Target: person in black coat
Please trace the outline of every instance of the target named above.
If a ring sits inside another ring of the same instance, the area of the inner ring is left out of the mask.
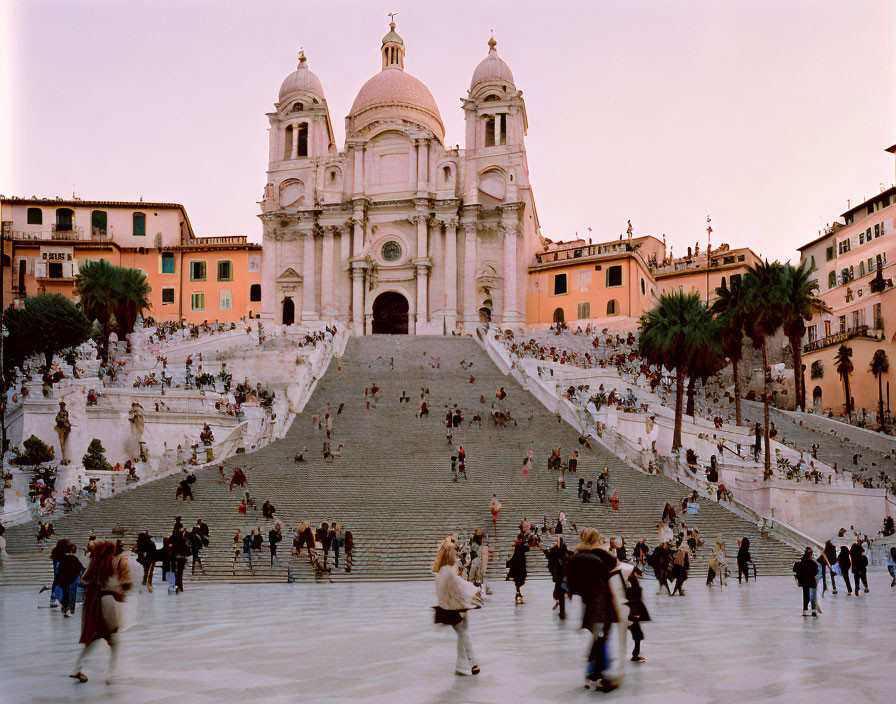
[[[860,542],[857,539],[850,551],[850,555],[854,579],[855,593],[857,597],[860,592],[860,585],[864,582],[864,591],[868,594],[867,569],[868,560]]]
[[[588,657],[586,668],[586,687],[608,691],[617,687],[617,683],[604,678],[604,672],[607,666],[607,639],[611,625],[619,622],[619,613],[614,600],[610,584],[611,576],[618,573],[617,559],[605,549],[601,534],[593,529],[587,529],[582,532],[575,554],[567,562],[567,581],[569,593],[580,596],[585,606],[584,610],[582,628],[590,631],[594,639]]]
[[[659,593],[665,585],[667,592],[671,597],[671,589],[668,580],[671,571],[669,565],[671,553],[664,545],[660,544],[655,548],[648,561],[652,568],[659,584]]]
[[[794,564],[794,572],[798,585],[802,588],[803,600],[802,612],[805,617],[810,604],[812,608],[812,616],[817,617],[818,608],[817,603],[817,580],[818,566],[813,557],[812,549],[808,546],[803,555],[799,561]]]
[[[204,548],[203,537],[198,526],[194,526],[190,533],[187,534],[192,559],[191,568],[191,574],[195,574],[195,568],[198,563],[203,575],[206,574],[201,559],[201,550]]]
[[[642,590],[639,578],[640,570],[636,567],[628,577],[626,588],[626,597],[629,608],[629,630],[633,636],[634,646],[631,658],[632,662],[641,663],[645,662],[645,658],[641,654],[641,643],[644,638],[641,622],[651,620],[643,601]]]
[[[142,584],[148,586],[148,591],[152,592],[152,581],[154,566],[157,559],[157,550],[155,543],[150,535],[148,529],[142,533],[138,535],[136,543],[137,561],[143,568],[143,573]]]
[[[851,566],[850,550],[845,546],[841,546],[837,559],[838,564],[840,568],[841,574],[848,591],[848,595],[852,595],[852,588],[849,573]]]
[[[277,544],[282,541],[282,534],[279,522],[275,527],[270,530],[268,535],[270,555],[270,561],[271,567],[277,558],[276,554],[277,548]]]
[[[564,621],[566,617],[565,603],[567,598],[564,586],[566,571],[566,565],[572,553],[565,544],[562,536],[558,534],[556,544],[549,549],[544,550],[548,564],[548,568],[555,586],[553,596],[556,602],[554,608],[559,608],[559,618]]]
[[[827,592],[827,581],[826,576],[828,571],[830,571],[831,583],[833,593],[837,595],[834,567],[837,563],[837,551],[831,540],[827,540],[822,552],[823,558],[821,555],[818,561],[822,568],[823,591]]]
[[[171,555],[172,570],[175,574],[175,593],[183,592],[183,574],[186,564],[187,559],[191,554],[191,550],[183,526],[173,532],[169,540],[169,547]]]
[[[745,577],[747,582],[749,582],[749,566],[753,561],[750,552],[750,543],[749,538],[744,537],[741,542],[737,555],[738,573],[738,580],[740,584],[742,577]]]
[[[61,557],[58,568],[57,580],[62,592],[61,604],[63,616],[70,618],[74,613],[78,583],[85,567],[76,556],[76,548],[74,544],[68,543],[68,552]]]
[[[517,537],[513,552],[510,558],[506,561],[506,566],[509,571],[504,581],[513,581],[516,587],[515,598],[515,604],[521,604],[525,603],[520,590],[527,578],[526,552],[528,552],[529,547],[524,533],[520,533]]]

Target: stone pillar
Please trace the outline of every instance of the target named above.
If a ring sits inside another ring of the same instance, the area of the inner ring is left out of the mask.
[[[417,169],[416,167],[417,177],[416,188],[419,193],[423,193],[426,189],[428,181],[428,152],[429,148],[427,140],[420,140],[417,153]]]
[[[504,243],[504,270],[503,274],[504,282],[504,303],[502,321],[506,326],[511,322],[519,322],[517,311],[517,256],[518,232],[515,226],[503,226]]]
[[[446,334],[449,334],[455,330],[457,319],[457,254],[456,250],[457,238],[456,220],[446,221],[444,262],[445,268],[445,304],[446,308],[445,321]]]
[[[476,293],[477,237],[477,222],[463,222],[465,236],[464,251],[464,272],[463,281],[464,319],[467,326],[466,332],[471,332],[478,322],[478,312],[475,307]]]
[[[291,151],[291,159],[297,159],[298,137],[298,131],[299,125],[294,123],[293,126],[292,140]]]
[[[420,332],[419,327],[428,322],[428,286],[429,268],[426,264],[418,263],[416,266],[416,285],[417,291],[416,314],[416,319],[418,327],[418,333]]]
[[[314,235],[312,231],[303,232],[303,287],[301,321],[303,324],[317,319],[318,315],[316,307],[316,277]]]
[[[351,330],[353,334],[361,335],[365,334],[364,313],[364,269],[360,267],[355,267],[351,269],[352,285],[352,305]]]
[[[328,320],[332,319],[335,313],[333,270],[334,246],[334,228],[327,227],[324,233],[322,251],[322,259],[320,271],[321,281],[321,312]]]
[[[424,258],[428,256],[428,232],[427,217],[424,215],[417,215],[415,218],[416,223],[417,245],[417,258]]]

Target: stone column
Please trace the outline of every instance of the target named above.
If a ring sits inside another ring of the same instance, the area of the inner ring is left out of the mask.
[[[417,290],[416,319],[418,326],[428,322],[428,286],[429,268],[426,264],[418,263],[416,266],[416,286]]]
[[[416,190],[418,178],[418,159],[419,141],[411,139],[410,143],[409,154],[409,165],[410,181],[409,185],[412,190]]]
[[[449,334],[455,330],[457,319],[457,254],[456,250],[457,238],[456,220],[446,221],[444,262],[445,268],[445,303],[446,309],[445,322],[446,334]]]
[[[360,267],[353,267],[351,271],[352,283],[352,334],[365,335],[364,326],[364,270]]]
[[[503,321],[505,325],[511,322],[518,322],[517,305],[517,257],[518,231],[515,226],[503,226],[504,244],[504,296]]]
[[[335,309],[333,271],[334,243],[334,227],[327,227],[324,233],[322,251],[322,259],[320,271],[321,281],[321,311],[328,320],[334,316]]]
[[[419,193],[423,193],[426,189],[428,178],[428,150],[429,148],[427,140],[420,140],[417,155],[417,179],[416,188]]]
[[[465,236],[464,251],[464,270],[463,283],[464,317],[468,332],[472,330],[478,322],[478,313],[475,308],[476,286],[477,232],[477,222],[463,222]]]
[[[313,231],[308,231],[303,234],[303,287],[301,321],[304,325],[308,321],[316,320],[318,316],[316,308],[316,278],[314,236]]]
[[[291,159],[297,159],[298,135],[298,129],[299,125],[295,123],[292,125],[293,129],[292,137],[291,154]]]
[[[424,258],[428,256],[427,218],[424,214],[415,216],[417,240],[417,258]]]

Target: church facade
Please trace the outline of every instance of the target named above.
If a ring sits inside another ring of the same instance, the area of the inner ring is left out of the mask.
[[[493,38],[487,55],[476,68],[462,106],[465,116],[465,148],[448,147],[438,106],[424,83],[405,71],[405,45],[392,23],[381,44],[382,69],[362,86],[345,121],[346,140],[342,150],[335,143],[330,114],[321,82],[300,53],[298,68],[282,84],[274,111],[269,114],[269,163],[261,216],[263,224],[262,316],[275,324],[345,322],[355,334],[387,333],[440,334],[469,331],[486,319],[509,328],[525,325],[527,266],[542,244],[529,178],[524,139],[527,128],[526,105],[507,64],[499,58]]]

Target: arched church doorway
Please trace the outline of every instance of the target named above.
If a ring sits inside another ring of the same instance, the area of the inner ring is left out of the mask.
[[[491,309],[487,307],[483,307],[479,309],[479,319],[480,323],[487,323],[491,322]]]
[[[408,334],[409,312],[409,305],[407,299],[399,293],[390,291],[381,294],[374,300],[372,308],[372,334]]]
[[[822,414],[822,390],[820,386],[816,386],[813,391],[813,404],[814,412],[818,414]]]
[[[292,325],[295,321],[295,305],[293,299],[290,297],[286,297],[283,302],[282,313],[282,325]]]
[[[565,323],[563,308],[559,307],[554,310],[553,316],[553,323]]]

